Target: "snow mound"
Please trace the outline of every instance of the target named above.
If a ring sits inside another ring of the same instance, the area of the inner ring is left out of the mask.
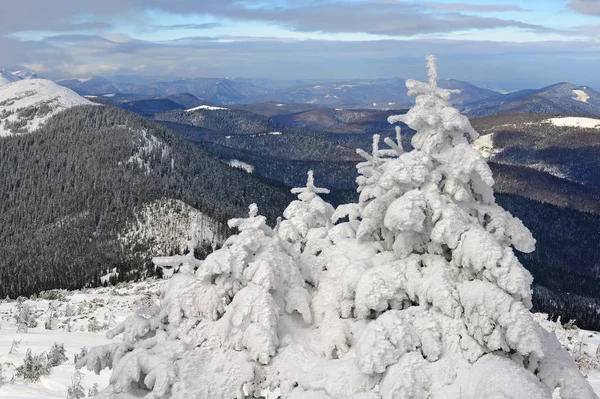
[[[584,90],[579,90],[575,89],[571,91],[575,94],[576,97],[574,98],[575,100],[587,103],[589,96]]]
[[[49,118],[66,109],[79,105],[96,105],[71,90],[46,79],[29,79],[27,80],[20,80],[0,86],[0,137],[33,132],[45,123]]]
[[[592,128],[600,128],[600,119],[589,118],[583,117],[559,117],[555,118],[551,118],[544,121],[552,124],[556,126],[567,127]]]
[[[228,108],[218,107],[214,106],[202,105],[197,107],[191,108],[186,110],[186,112],[192,112],[198,110],[228,110]]]

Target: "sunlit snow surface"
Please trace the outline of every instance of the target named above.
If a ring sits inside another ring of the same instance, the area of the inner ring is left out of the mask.
[[[551,118],[545,121],[551,123],[556,126],[568,127],[591,128],[600,128],[600,119],[589,118],[581,117],[558,117],[556,118]]]
[[[214,106],[202,105],[200,106],[188,109],[186,109],[186,112],[192,112],[198,110],[228,110],[228,108],[218,107]]]
[[[29,328],[27,333],[17,333],[14,317],[17,311],[17,301],[0,301],[0,362],[6,382],[0,389],[0,399],[18,399],[25,398],[44,399],[65,398],[72,377],[75,371],[73,357],[84,347],[89,348],[111,342],[105,336],[106,330],[91,333],[87,331],[90,320],[95,317],[99,324],[107,324],[113,313],[111,324],[120,323],[144,302],[148,303],[159,290],[164,281],[148,281],[112,287],[70,292],[65,291],[67,301],[29,300],[24,302],[35,307],[39,315],[37,319],[39,324],[37,328]],[[29,383],[17,378],[11,383],[16,367],[21,365],[27,349],[31,348],[34,354],[47,352],[55,342],[64,345],[68,361],[62,365],[51,369],[50,375],[43,377],[36,383]],[[107,385],[111,371],[106,369],[98,376],[86,370],[81,370],[84,375],[82,385],[86,393],[96,383],[102,388]],[[44,326],[50,301],[54,303],[58,314],[57,323],[57,330],[46,330]],[[13,340],[21,340],[18,353],[8,354]],[[77,314],[66,318],[67,306]],[[66,323],[70,318],[71,332],[66,331]]]
[[[585,102],[587,103],[589,96],[584,90],[577,90],[575,89],[571,91],[575,94],[576,97],[574,99],[578,101]]]
[[[8,84],[0,85],[0,137],[14,135],[5,124],[19,122],[24,123],[23,129],[27,133],[33,131],[59,112],[77,105],[91,105],[95,104],[67,88],[60,86],[49,80],[43,79],[29,79],[16,81]],[[33,108],[38,108],[32,112],[25,112]]]
[[[120,341],[116,339],[111,341],[105,338],[105,331],[91,333],[86,331],[90,321],[94,316],[100,324],[107,323],[110,314],[114,314],[113,323],[120,323],[143,303],[147,305],[158,298],[157,294],[166,280],[158,281],[149,280],[144,282],[123,284],[116,287],[100,288],[71,292],[65,291],[67,301],[54,301],[58,315],[58,330],[46,330],[43,325],[47,319],[47,311],[51,301],[45,300],[28,300],[24,303],[36,306],[39,326],[35,328],[30,328],[27,333],[18,333],[14,322],[17,301],[0,302],[0,361],[3,365],[3,374],[7,381],[0,389],[0,398],[7,399],[64,399],[74,373],[73,355],[80,352],[81,347],[89,347]],[[48,350],[54,342],[63,343],[67,351],[68,362],[52,369],[50,375],[43,377],[36,383],[27,383],[19,379],[10,382],[14,372],[14,367],[5,363],[12,363],[15,367],[20,365],[28,348],[32,348],[34,355]],[[86,392],[97,382],[100,389],[107,386],[111,371],[106,369],[98,376],[82,368],[84,376],[82,384]],[[593,354],[600,343],[600,333],[580,330],[574,339],[580,340],[586,351]],[[600,394],[600,371],[591,371],[588,380],[596,392]],[[72,333],[65,331],[66,323],[69,318],[64,315],[68,306],[79,314],[70,317]],[[21,340],[18,352],[13,354],[8,353],[13,340]],[[316,339],[316,336],[309,335],[293,337],[302,341]],[[553,332],[554,323],[541,321],[543,327]],[[303,355],[296,353],[297,361],[302,361]],[[555,332],[560,339],[564,331]],[[284,323],[281,329],[286,330],[288,326]]]

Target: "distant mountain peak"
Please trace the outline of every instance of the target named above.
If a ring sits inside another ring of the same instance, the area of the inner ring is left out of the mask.
[[[18,80],[0,86],[0,122],[0,137],[32,132],[42,125],[51,117],[63,110],[79,105],[92,105],[93,103],[70,90],[46,79],[32,79],[24,80],[14,77]]]
[[[21,80],[21,78],[12,73],[6,69],[0,68],[0,86],[1,86],[15,82]]]

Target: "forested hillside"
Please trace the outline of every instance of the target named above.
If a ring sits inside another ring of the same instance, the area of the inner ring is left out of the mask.
[[[220,234],[225,234],[224,222],[228,219],[246,212],[248,204],[256,202],[272,222],[290,200],[288,191],[261,178],[227,166],[163,127],[131,113],[107,106],[84,106],[70,109],[54,117],[41,129],[28,135],[0,139],[0,287],[0,297],[24,295],[55,287],[70,288],[83,286],[114,267],[118,268],[120,278],[133,278],[143,274],[148,258],[139,261],[144,264],[123,263],[124,255],[116,237],[142,205],[163,198],[178,199],[199,210],[222,225]]]

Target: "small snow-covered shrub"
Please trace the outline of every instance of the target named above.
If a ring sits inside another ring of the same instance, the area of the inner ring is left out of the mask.
[[[98,390],[99,386],[98,383],[94,383],[94,385],[88,391],[88,397],[93,398],[97,396],[98,394]]]
[[[2,387],[6,382],[6,378],[3,374],[3,366],[0,362],[0,387]]]
[[[19,345],[20,347],[21,340],[16,340],[15,338],[12,342],[8,353],[11,354],[13,354],[18,353]]]
[[[588,344],[584,332],[577,327],[574,320],[562,324],[560,316],[554,324],[553,322],[551,331],[554,332],[563,348],[565,348],[571,355],[577,367],[582,374],[587,377],[590,371],[600,369],[600,345],[593,351]],[[540,323],[551,324],[545,320],[549,319],[546,314],[536,314]]]
[[[79,353],[75,353],[74,356],[74,362],[76,365],[78,361],[86,356],[88,352],[88,350],[86,347],[82,347]]]
[[[66,351],[63,344],[59,344],[55,342],[49,351],[47,355],[47,359],[48,367],[52,368],[60,365],[67,361],[68,359],[66,355]]]
[[[71,384],[67,390],[67,399],[80,399],[86,397],[85,391],[82,385],[82,382],[84,377],[82,373],[77,369],[71,379]]]
[[[230,220],[229,226],[239,231],[203,261],[188,259],[197,266],[174,275],[162,291],[160,305],[134,314],[106,334],[109,338],[121,336],[123,341],[91,349],[76,365],[98,372],[105,367],[114,369],[108,386],[97,395],[101,398],[129,397],[166,398],[257,398],[278,390],[282,399],[426,399],[509,399],[592,399],[596,396],[554,334],[543,329],[530,312],[532,278],[513,251],[529,253],[535,249],[535,240],[523,223],[495,203],[492,173],[483,156],[469,144],[479,135],[465,118],[448,101],[454,91],[438,88],[435,58],[427,57],[429,82],[407,81],[409,94],[416,96],[416,105],[406,114],[388,118],[390,123],[403,122],[416,131],[411,152],[404,152],[399,139],[384,141],[390,149],[380,149],[379,136],[374,137],[372,152],[358,151],[365,161],[358,165],[359,202],[334,208],[318,195],[328,190],[315,187],[311,172],[306,187],[292,190],[299,197],[284,210],[283,218],[273,230],[253,203],[247,218]]]
[[[107,327],[103,325],[98,322],[98,321],[95,317],[91,317],[88,323],[87,330],[89,332],[98,332],[103,330]]]
[[[16,369],[16,376],[30,382],[37,382],[41,377],[49,374],[50,370],[45,353],[33,355],[31,349],[28,349],[22,365],[18,366]]]

